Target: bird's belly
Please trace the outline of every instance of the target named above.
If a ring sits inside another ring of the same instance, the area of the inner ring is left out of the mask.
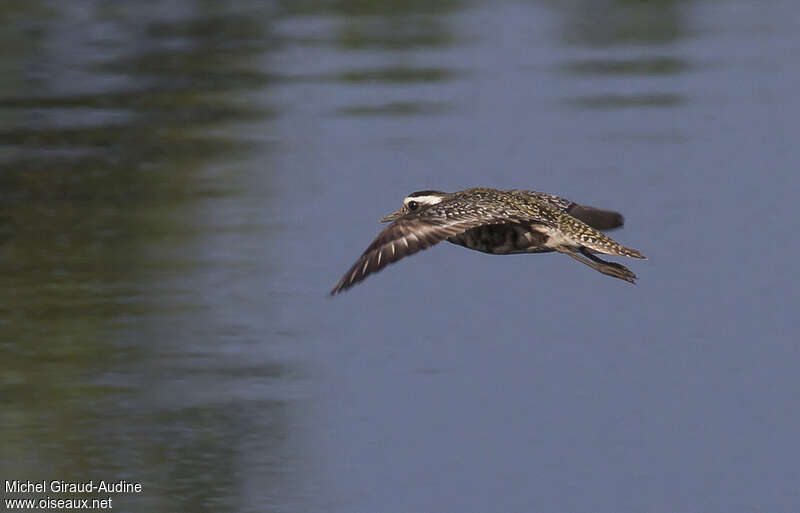
[[[517,224],[497,224],[476,227],[448,239],[448,241],[474,250],[492,254],[507,254],[545,252],[552,251],[546,244],[549,237],[537,229],[542,225],[534,224],[523,225]]]

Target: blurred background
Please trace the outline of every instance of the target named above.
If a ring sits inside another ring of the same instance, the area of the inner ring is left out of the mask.
[[[181,0],[136,2],[5,0],[0,15],[0,479],[125,480],[142,484],[143,493],[114,496],[115,511],[342,512],[794,512],[800,511],[797,223],[800,18],[791,0],[549,0],[527,1],[410,0],[262,1]],[[490,256],[446,244],[403,261],[335,299],[326,294],[381,228],[376,221],[417,189],[458,190],[472,186],[536,189],[626,214],[626,227],[612,235],[650,259],[623,262],[641,277],[636,287],[604,276],[559,255]]]

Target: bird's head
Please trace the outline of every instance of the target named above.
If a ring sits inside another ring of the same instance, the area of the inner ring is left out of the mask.
[[[438,191],[427,190],[412,193],[404,198],[402,208],[380,219],[381,223],[394,221],[402,216],[418,212],[430,206],[441,202],[448,194]]]

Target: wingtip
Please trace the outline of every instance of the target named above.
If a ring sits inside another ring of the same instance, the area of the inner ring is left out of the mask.
[[[352,287],[353,283],[348,283],[348,281],[343,278],[343,279],[339,281],[329,293],[329,297],[333,297],[343,292]]]

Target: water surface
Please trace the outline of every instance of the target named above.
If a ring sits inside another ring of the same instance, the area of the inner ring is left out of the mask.
[[[800,77],[794,64],[799,43],[794,3],[745,1],[461,2],[184,2],[131,4],[26,2],[0,9],[0,353],[0,475],[3,479],[124,480],[143,483],[143,494],[117,496],[115,508],[122,511],[377,511],[796,512],[799,506],[796,434],[800,429],[794,217]],[[408,259],[332,300],[325,294],[380,229],[376,221],[415,189],[457,190],[475,185],[538,189],[626,214],[626,227],[613,235],[650,258],[628,263],[641,279],[637,286],[610,279],[558,255],[493,257],[447,244]]]

